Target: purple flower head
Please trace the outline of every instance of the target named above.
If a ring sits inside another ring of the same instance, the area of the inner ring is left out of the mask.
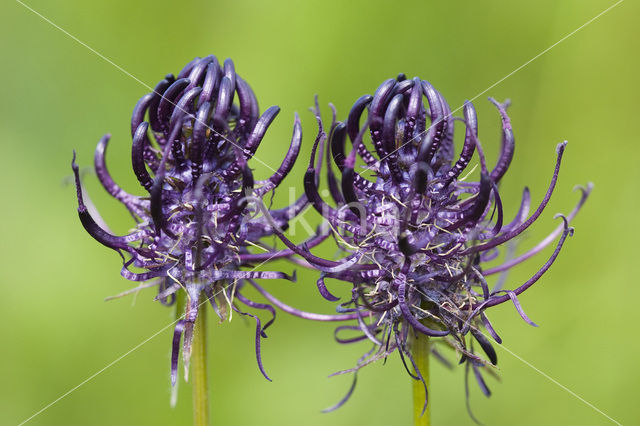
[[[204,301],[208,301],[222,320],[233,310],[256,319],[256,351],[259,368],[268,380],[260,359],[260,337],[266,337],[265,330],[275,319],[275,310],[269,305],[250,301],[241,292],[246,279],[296,279],[282,272],[246,270],[242,268],[290,255],[291,251],[277,251],[266,246],[265,253],[253,255],[248,251],[264,237],[273,234],[272,225],[253,213],[250,201],[274,190],[290,171],[299,152],[302,137],[300,121],[296,115],[290,148],[278,170],[267,181],[255,182],[248,164],[279,111],[275,105],[260,114],[256,97],[247,83],[236,73],[233,62],[228,58],[221,67],[214,56],[193,59],[176,77],[168,75],[148,94],[140,99],[134,109],[131,123],[132,145],[131,156],[132,168],[145,194],[138,196],[127,193],[113,181],[106,167],[105,158],[109,134],[101,139],[95,152],[95,171],[104,188],[127,208],[136,222],[135,230],[124,236],[112,235],[90,215],[84,199],[74,153],[73,169],[77,188],[78,213],[85,230],[100,243],[118,252],[123,258],[122,276],[132,281],[148,281],[159,289],[156,300],[169,305],[175,301],[177,292],[185,291],[187,296],[185,317],[175,327],[172,355],[172,384],[176,381],[180,337],[184,332],[183,353],[186,373],[190,355],[194,322]],[[277,226],[283,227],[307,204],[304,197],[288,208],[270,212]],[[241,310],[241,306],[270,312],[274,317],[263,326],[258,316]]]
[[[523,319],[533,325],[520,306],[518,296],[537,281],[551,266],[572,230],[568,224],[586,200],[591,188],[583,188],[580,201],[558,228],[531,250],[514,258],[508,243],[523,233],[543,212],[555,188],[566,143],[559,144],[556,149],[556,162],[546,194],[531,215],[529,190],[525,188],[518,213],[511,221],[505,219],[498,187],[514,156],[514,134],[506,111],[508,104],[492,100],[502,121],[502,144],[496,166],[488,167],[479,139],[476,112],[471,102],[465,101],[462,118],[453,118],[445,99],[429,82],[415,78],[409,81],[402,75],[380,85],[373,96],[363,96],[356,101],[345,121],[332,123],[326,146],[321,136],[315,143],[304,183],[307,198],[329,224],[338,244],[346,254],[339,261],[320,259],[303,246],[296,252],[321,272],[317,285],[322,296],[330,301],[338,300],[325,286],[325,277],[352,283],[352,298],[338,306],[339,315],[324,320],[352,319],[354,324],[336,328],[336,338],[340,344],[368,340],[375,346],[353,368],[339,373],[352,372],[397,350],[411,376],[424,382],[411,353],[411,335],[420,334],[436,338],[457,350],[467,367],[472,369],[484,393],[490,395],[481,372],[497,363],[496,353],[489,340],[480,330],[484,327],[497,343],[501,342],[484,312],[488,308],[511,300]],[[512,290],[502,290],[502,279],[491,289],[485,277],[504,272],[542,250],[559,236],[558,242],[551,256],[532,277]],[[317,168],[313,167],[316,154],[327,158],[327,185],[333,201],[328,203],[319,194]],[[454,119],[465,125],[464,143],[459,156],[454,151]],[[468,182],[468,166],[476,152],[480,162],[480,180]],[[486,263],[497,258],[506,245],[506,260],[498,266],[486,267]],[[479,345],[486,357],[474,351]],[[364,166],[365,173],[358,173],[359,165]],[[357,335],[342,336],[348,330]],[[433,354],[441,357],[434,347]]]

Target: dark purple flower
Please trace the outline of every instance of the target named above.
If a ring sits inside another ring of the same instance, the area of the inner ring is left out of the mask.
[[[488,168],[479,140],[476,112],[471,102],[464,102],[463,118],[453,118],[445,99],[431,84],[418,78],[408,80],[401,76],[382,83],[373,96],[367,95],[357,100],[345,121],[332,123],[326,145],[318,108],[316,108],[320,129],[304,181],[306,195],[311,203],[330,225],[337,243],[346,254],[340,261],[322,259],[312,254],[307,247],[295,247],[283,234],[278,235],[290,248],[321,272],[317,285],[322,296],[329,301],[339,300],[325,287],[324,278],[341,280],[352,284],[352,298],[338,306],[339,315],[319,317],[289,309],[291,313],[305,318],[332,321],[353,319],[354,324],[336,328],[336,340],[343,344],[369,339],[375,346],[352,369],[341,372],[356,372],[363,366],[398,351],[408,372],[417,380],[423,380],[410,351],[410,333],[418,333],[437,338],[457,350],[468,368],[472,369],[484,393],[490,393],[482,377],[482,370],[497,363],[495,350],[480,329],[484,328],[497,342],[501,342],[484,312],[488,308],[510,300],[523,319],[533,325],[520,306],[518,296],[537,281],[551,266],[567,238],[573,231],[569,224],[589,195],[591,187],[581,188],[581,197],[576,207],[550,235],[529,251],[514,258],[511,252],[500,266],[485,267],[486,263],[497,258],[505,245],[523,233],[543,212],[555,188],[566,141],[556,147],[556,163],[546,195],[530,216],[530,198],[528,188],[524,189],[519,211],[511,221],[505,221],[498,187],[510,164],[514,153],[514,136],[506,109],[508,105],[491,99],[502,120],[502,143],[499,157],[494,167]],[[502,290],[502,280],[490,289],[486,276],[504,272],[542,250],[559,236],[559,240],[550,258],[530,279],[511,290]],[[327,163],[327,185],[334,203],[327,203],[318,193],[318,167],[314,167],[316,155],[325,156]],[[460,120],[466,127],[463,146],[458,158],[454,154],[454,120]],[[475,152],[480,163],[480,181],[469,183],[463,175]],[[362,164],[371,178],[355,171]],[[477,345],[484,351],[486,359],[476,352]],[[343,337],[348,329],[359,334]],[[348,153],[346,138],[352,142]],[[435,347],[432,354],[442,358]],[[337,167],[338,177],[331,168]]]
[[[79,218],[87,232],[99,242],[119,253],[123,259],[122,276],[132,281],[148,281],[158,288],[157,300],[172,305],[179,290],[187,293],[186,315],[175,327],[172,355],[172,382],[175,383],[181,336],[184,332],[183,354],[186,368],[189,360],[193,326],[203,300],[208,300],[221,318],[227,316],[229,308],[256,319],[256,352],[259,368],[267,379],[260,357],[260,339],[276,317],[272,305],[254,302],[243,296],[242,289],[247,279],[296,279],[282,272],[246,270],[251,265],[259,266],[269,260],[290,256],[291,250],[278,251],[262,244],[265,253],[251,254],[248,248],[259,245],[262,238],[273,234],[272,226],[262,217],[256,217],[248,200],[257,199],[276,188],[290,171],[298,155],[302,137],[300,121],[296,115],[290,148],[278,170],[268,180],[255,182],[247,161],[252,157],[280,109],[274,105],[260,115],[256,97],[249,86],[235,71],[233,62],[228,58],[221,67],[214,56],[193,59],[177,76],[167,75],[152,92],[141,98],[134,109],[131,123],[133,171],[144,190],[144,196],[128,194],[113,181],[107,170],[105,158],[109,134],[101,139],[95,152],[95,171],[104,188],[127,208],[137,223],[133,232],[124,236],[112,235],[91,216],[83,199],[78,169],[74,159],[72,163],[77,189]],[[305,207],[307,198],[303,197],[288,208],[271,212],[277,226],[282,227]],[[241,310],[240,305],[270,312],[273,316],[263,327],[258,316]],[[132,267],[144,270],[135,273]]]

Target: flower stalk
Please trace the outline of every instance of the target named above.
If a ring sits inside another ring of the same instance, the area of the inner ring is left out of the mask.
[[[202,309],[197,317],[194,330],[192,359],[193,403],[194,426],[209,426],[209,405],[207,355],[207,339],[206,310]]]
[[[429,359],[430,347],[429,337],[420,333],[415,333],[412,342],[412,355],[418,371],[424,382],[418,380],[412,379],[413,397],[413,417],[415,426],[428,426],[431,424],[430,419],[431,404],[427,404],[425,409],[425,404],[428,396],[425,392],[425,384],[428,389],[429,383]]]

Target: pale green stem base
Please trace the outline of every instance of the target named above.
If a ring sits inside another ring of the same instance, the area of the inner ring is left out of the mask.
[[[415,362],[427,386],[429,385],[429,338],[421,333],[417,333],[413,336],[412,345],[412,354]],[[428,426],[431,424],[430,419],[431,403],[430,401],[423,415],[422,412],[426,396],[423,385],[421,381],[412,379],[413,393],[413,417],[415,426]]]
[[[192,356],[191,360],[193,391],[193,404],[194,426],[209,426],[209,404],[208,391],[207,360],[206,309],[200,309],[195,323],[192,347]]]

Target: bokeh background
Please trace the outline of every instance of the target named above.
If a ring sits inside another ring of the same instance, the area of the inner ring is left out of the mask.
[[[76,148],[81,166],[91,166],[94,146],[105,132],[113,133],[108,159],[114,179],[131,192],[140,190],[129,167],[129,117],[134,103],[149,90],[17,2],[5,0],[0,7],[0,147],[1,151],[0,296],[0,424],[18,424],[171,323],[174,312],[153,301],[154,290],[108,303],[103,299],[133,286],[119,275],[119,256],[91,240],[77,219],[73,186],[69,186],[71,152]],[[639,15],[638,2],[627,0],[474,100],[479,115],[480,138],[492,159],[499,148],[499,116],[485,97],[512,98],[511,115],[517,141],[516,156],[501,191],[507,213],[515,213],[523,185],[530,185],[534,202],[542,198],[552,170],[557,142],[569,141],[556,194],[541,221],[523,239],[520,250],[530,247],[554,227],[553,213],[570,211],[578,197],[572,186],[592,181],[596,184],[591,199],[575,221],[576,233],[548,274],[520,299],[528,315],[541,326],[533,329],[507,304],[493,309],[491,317],[508,349],[624,425],[640,423],[637,394],[640,383],[640,347],[635,328],[640,319],[638,273],[639,147],[637,126]],[[613,4],[606,0],[514,2],[372,1],[206,1],[185,2],[116,0],[105,2],[27,0],[29,6],[151,87],[167,73],[176,73],[195,56],[233,57],[238,71],[253,87],[263,108],[277,103],[283,109],[256,156],[270,164],[278,164],[290,138],[294,111],[301,113],[305,135],[302,159],[284,185],[299,188],[316,126],[307,109],[319,93],[325,116],[332,101],[343,116],[357,96],[373,92],[380,82],[401,72],[429,79],[456,109]],[[334,342],[332,325],[315,324],[281,314],[263,346],[264,363],[274,382],[269,384],[257,370],[253,350],[254,324],[239,319],[220,325],[210,316],[212,418],[217,425],[397,425],[411,422],[410,380],[396,356],[363,370],[351,401],[335,413],[321,415],[320,410],[335,403],[349,387],[350,377],[326,378],[329,373],[352,366],[369,345],[343,347]],[[169,408],[169,354],[171,329],[167,329],[31,420],[32,425],[190,425],[191,390],[182,382],[178,407]],[[608,424],[612,422],[510,353],[498,348],[501,382],[488,378],[493,395],[487,400],[472,382],[471,403],[477,417],[487,425]],[[434,425],[473,424],[466,412],[462,368],[450,371],[436,363],[432,370],[431,399]],[[318,298],[314,274],[299,271],[299,282],[267,282],[274,294],[296,306],[329,314],[334,307]],[[101,189],[90,172],[85,178],[94,202],[113,229],[124,233],[132,223],[124,209]],[[508,287],[516,287],[545,261],[548,250],[509,275]],[[265,177],[269,170],[254,160],[256,175]],[[333,282],[332,291],[345,296],[349,290]],[[309,212],[307,220],[317,224],[318,218]],[[286,189],[275,202],[286,202]]]

